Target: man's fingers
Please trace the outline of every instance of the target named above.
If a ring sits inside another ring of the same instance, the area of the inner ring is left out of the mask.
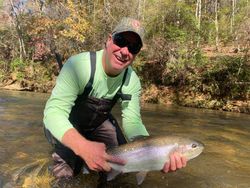
[[[90,169],[90,170],[97,171],[97,172],[102,170],[102,169],[99,165],[95,163],[89,164],[87,162],[87,164]]]
[[[106,156],[106,160],[109,162],[116,163],[116,164],[125,165],[126,163],[126,161],[120,158],[110,155],[107,154]]]
[[[92,165],[93,170],[98,171],[105,171],[107,172],[111,170],[111,167],[109,163],[108,162],[116,163],[119,164],[124,165],[125,163],[125,161],[119,158],[106,154],[105,154],[103,158],[99,158],[99,160],[94,160],[93,163],[94,161],[93,167]]]
[[[179,169],[185,167],[187,163],[187,161],[186,157],[182,156],[181,155],[180,153],[176,152],[175,152],[170,155],[170,161],[165,163],[163,168],[162,171],[166,173],[170,171],[176,171],[174,170]]]
[[[100,161],[93,161],[93,162],[90,166],[89,164],[90,169],[98,172],[101,171],[107,171],[107,172],[111,170],[111,168],[109,164],[104,160],[103,161],[99,160]]]
[[[109,172],[111,169],[110,165],[106,162],[104,162],[102,166],[102,170],[107,171],[105,172]]]
[[[175,152],[174,154],[175,158],[176,168],[180,169],[181,168],[183,167],[182,161],[181,157],[179,153]]]
[[[187,164],[187,160],[186,157],[183,157],[182,155],[181,159],[183,168],[184,166],[185,168]]]
[[[165,173],[169,172],[170,168],[170,163],[169,162],[165,163],[165,164],[163,168],[163,172]]]
[[[174,154],[171,154],[170,157],[170,169],[173,171],[177,170],[176,169],[176,163]]]

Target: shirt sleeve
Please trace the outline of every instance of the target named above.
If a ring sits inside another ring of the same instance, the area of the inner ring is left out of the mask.
[[[83,75],[82,62],[85,60],[78,57],[72,57],[65,63],[57,79],[56,84],[49,99],[46,104],[44,112],[44,119],[43,119],[45,127],[51,132],[54,137],[60,141],[62,140],[62,138],[66,131],[73,127],[73,126],[68,119],[69,118],[69,114],[75,101],[77,97],[82,91],[85,86],[87,81],[86,81],[90,74],[89,70],[85,70]],[[84,64],[89,65],[89,62]]]
[[[133,70],[132,72],[128,73],[131,75],[126,75],[130,78],[126,80],[126,81],[123,87],[122,92],[125,94],[130,94],[131,96],[131,100],[123,100],[121,106],[122,104],[122,124],[124,133],[128,139],[129,140],[131,141],[135,137],[139,135],[148,136],[149,134],[146,129],[142,121],[140,111],[140,103],[141,85],[138,77]]]

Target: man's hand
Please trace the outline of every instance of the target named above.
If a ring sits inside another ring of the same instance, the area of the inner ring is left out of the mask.
[[[165,163],[163,169],[161,170],[165,173],[169,172],[170,171],[174,171],[181,168],[185,167],[187,163],[187,159],[179,154],[178,152],[173,152],[170,156],[170,161]]]
[[[91,170],[98,171],[108,171],[112,170],[108,162],[116,163],[119,164],[124,165],[125,161],[112,156],[107,154],[106,152],[106,148],[105,144],[88,140],[81,135],[80,135],[76,129],[72,128],[67,131],[64,135],[62,139],[63,144],[64,144],[68,147],[73,150],[75,154],[81,157],[86,163]]]
[[[91,141],[87,141],[84,146],[78,154],[86,163],[91,170],[98,171],[110,171],[111,169],[111,168],[108,162],[116,163],[124,165],[125,163],[125,161],[107,154],[106,152],[106,148],[105,144],[97,142]]]

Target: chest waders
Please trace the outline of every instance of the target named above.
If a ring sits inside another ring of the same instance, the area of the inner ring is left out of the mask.
[[[91,70],[90,78],[84,89],[83,93],[76,98],[75,103],[69,115],[69,120],[74,127],[78,130],[78,132],[86,138],[92,140],[91,137],[99,128],[103,126],[105,127],[107,126],[104,122],[108,119],[113,126],[115,134],[114,138],[109,136],[111,135],[106,135],[108,140],[116,139],[119,145],[123,144],[127,142],[115,118],[112,116],[111,111],[113,107],[116,103],[119,98],[123,100],[131,100],[131,95],[122,94],[121,90],[124,83],[125,82],[128,69],[126,69],[120,86],[117,93],[115,95],[112,100],[104,99],[100,99],[90,96],[89,95],[91,91],[96,69],[96,52],[90,52],[90,56]],[[45,127],[44,131],[48,141],[54,146],[54,152],[52,155],[54,162],[52,169],[53,174],[57,177],[64,176],[67,174],[72,174],[76,175],[80,172],[83,165],[84,165],[84,161],[78,156],[69,148],[65,146],[60,142],[54,138],[52,134]]]
[[[106,120],[109,119],[112,124],[116,127],[117,135],[119,144],[123,144],[127,142],[123,135],[117,122],[113,116],[112,117],[111,111],[114,106],[119,98],[126,99],[132,96],[123,95],[121,91],[124,83],[125,82],[128,69],[126,69],[119,90],[111,100],[107,99],[99,99],[88,95],[91,92],[96,68],[96,52],[90,52],[91,68],[91,73],[90,78],[82,94],[78,96],[72,109],[69,116],[69,120],[78,131],[83,135],[87,137],[92,132]]]
[[[72,109],[69,115],[69,120],[72,124],[78,131],[82,135],[87,138],[91,133],[107,119],[116,127],[117,138],[119,145],[123,144],[127,142],[115,118],[112,116],[111,111],[113,107],[116,103],[119,98],[127,100],[131,99],[131,95],[122,94],[121,90],[124,83],[125,82],[128,69],[126,69],[119,90],[111,100],[107,99],[99,99],[88,95],[92,91],[92,86],[95,74],[96,66],[96,52],[90,52],[90,56],[91,70],[90,78],[84,89],[84,92],[78,96]],[[48,141],[53,145],[60,145],[61,143],[53,137],[51,133],[45,128],[45,135]]]

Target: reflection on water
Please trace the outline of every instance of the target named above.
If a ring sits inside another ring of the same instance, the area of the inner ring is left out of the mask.
[[[204,187],[205,188],[250,188],[250,115],[189,108],[184,108],[169,106],[169,107],[157,105],[145,105],[142,109],[142,114],[143,120],[151,135],[170,134],[192,137],[204,143],[205,145],[205,150],[199,157],[189,162],[187,167],[176,172],[165,174],[158,172],[150,172],[146,179],[140,187],[147,188],[167,187],[184,188]],[[74,188],[91,187],[97,187],[99,177],[95,172],[88,175],[80,175],[73,179],[64,182],[55,180],[49,173],[51,147],[46,141],[43,135],[42,126],[42,120],[43,108],[49,95],[43,94],[20,92],[0,91],[0,186],[5,188],[14,187],[70,187]],[[121,175],[113,181],[108,183],[107,187],[119,187],[124,188],[137,187],[136,184],[134,173]]]

